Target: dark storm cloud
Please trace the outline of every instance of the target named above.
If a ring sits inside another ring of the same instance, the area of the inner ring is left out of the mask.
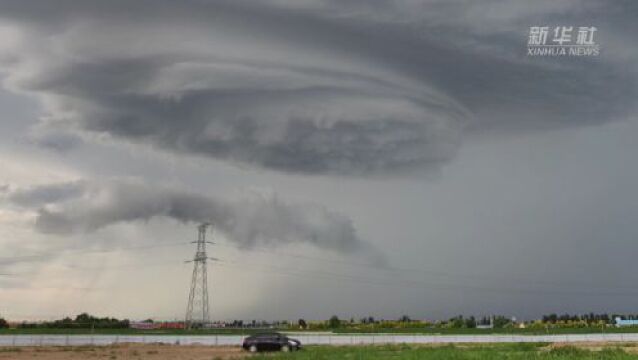
[[[34,127],[26,137],[26,141],[37,146],[63,153],[72,149],[76,148],[82,143],[82,139],[78,135],[68,131],[60,131],[54,128],[50,128],[46,126]]]
[[[635,73],[624,71],[623,62],[614,60],[612,41],[599,59],[534,59],[524,57],[528,26],[551,24],[574,26],[606,25],[599,32],[610,38],[632,23],[630,16],[614,7],[601,8],[585,1],[555,2],[514,2],[496,10],[493,3],[451,2],[270,1],[257,4],[253,2],[147,1],[132,2],[7,1],[0,5],[0,16],[12,41],[2,49],[7,87],[40,95],[46,103],[45,127],[97,133],[180,153],[204,156],[286,172],[314,174],[391,174],[433,167],[454,157],[464,127],[474,131],[521,131],[603,123],[623,116],[633,109],[636,95]]]
[[[4,203],[37,212],[35,227],[38,232],[63,235],[78,232],[92,232],[116,223],[127,222],[147,221],[155,217],[166,217],[185,222],[211,222],[217,231],[222,232],[230,240],[243,245],[305,243],[331,250],[377,256],[373,248],[359,238],[351,220],[342,214],[330,211],[321,206],[313,204],[294,204],[283,202],[275,196],[250,195],[238,201],[230,202],[176,189],[150,186],[135,181],[114,179],[106,181],[82,181],[45,185],[13,190],[5,194]]]
[[[30,207],[35,207],[44,205],[48,203],[53,203],[63,201],[80,196],[84,191],[85,183],[81,181],[73,182],[54,184],[43,185],[14,191],[9,191],[8,185],[5,195],[8,201],[19,206]]]

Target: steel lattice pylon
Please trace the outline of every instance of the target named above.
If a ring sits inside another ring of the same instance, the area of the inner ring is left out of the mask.
[[[206,230],[209,225],[207,222],[198,226],[198,232],[197,249],[194,257],[192,261],[194,264],[188,302],[185,319],[185,327],[189,328],[201,326],[202,327],[209,323],[209,301],[208,290],[207,267],[207,262],[208,258],[206,252]]]

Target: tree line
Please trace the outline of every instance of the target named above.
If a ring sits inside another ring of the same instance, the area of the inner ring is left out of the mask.
[[[34,322],[24,322],[17,324],[17,328],[52,328],[75,329],[117,329],[128,328],[130,323],[128,319],[121,320],[109,317],[97,317],[90,315],[87,313],[78,314],[75,318],[66,317],[62,319],[52,321]],[[5,328],[9,326],[8,322],[4,319],[0,319],[0,328]]]
[[[527,327],[535,328],[552,327],[574,327],[605,326],[614,324],[615,318],[638,320],[638,314],[620,314],[592,313],[585,314],[546,314],[536,320],[517,322],[510,318],[502,315],[477,317],[459,315],[446,320],[429,321],[412,319],[407,315],[402,315],[397,320],[378,319],[372,316],[363,317],[357,320],[353,318],[345,320],[335,315],[324,321],[307,321],[300,318],[296,323],[292,321],[250,321],[236,320],[229,322],[220,322],[215,324],[230,328],[272,328],[294,330],[332,330],[341,328],[348,329],[356,328],[361,330],[415,328],[431,328],[470,329],[480,327],[505,328],[523,324]],[[130,322],[127,318],[122,320],[111,317],[98,317],[83,313],[73,318],[67,317],[58,320],[39,322],[23,322],[16,325],[20,328],[110,329],[118,329],[129,328]],[[6,328],[10,325],[4,318],[0,317],[0,328]]]

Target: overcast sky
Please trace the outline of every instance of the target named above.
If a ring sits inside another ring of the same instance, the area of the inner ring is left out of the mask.
[[[12,319],[51,319],[82,312],[130,318],[182,319],[185,311],[193,257],[197,223],[210,220],[214,231],[210,255],[222,260],[209,266],[211,309],[213,319],[320,319],[335,315],[438,319],[460,314],[501,314],[526,318],[552,312],[636,312],[638,261],[638,191],[638,86],[638,4],[631,1],[429,1],[289,0],[250,1],[158,0],[70,1],[0,0],[0,315]],[[538,57],[526,55],[530,26],[595,27],[599,56]]]

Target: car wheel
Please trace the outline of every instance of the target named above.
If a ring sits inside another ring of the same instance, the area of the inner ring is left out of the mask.
[[[288,345],[284,345],[281,347],[281,351],[285,352],[289,352],[290,350],[290,346]]]
[[[249,351],[253,353],[256,353],[258,349],[256,345],[252,345],[249,347]]]

